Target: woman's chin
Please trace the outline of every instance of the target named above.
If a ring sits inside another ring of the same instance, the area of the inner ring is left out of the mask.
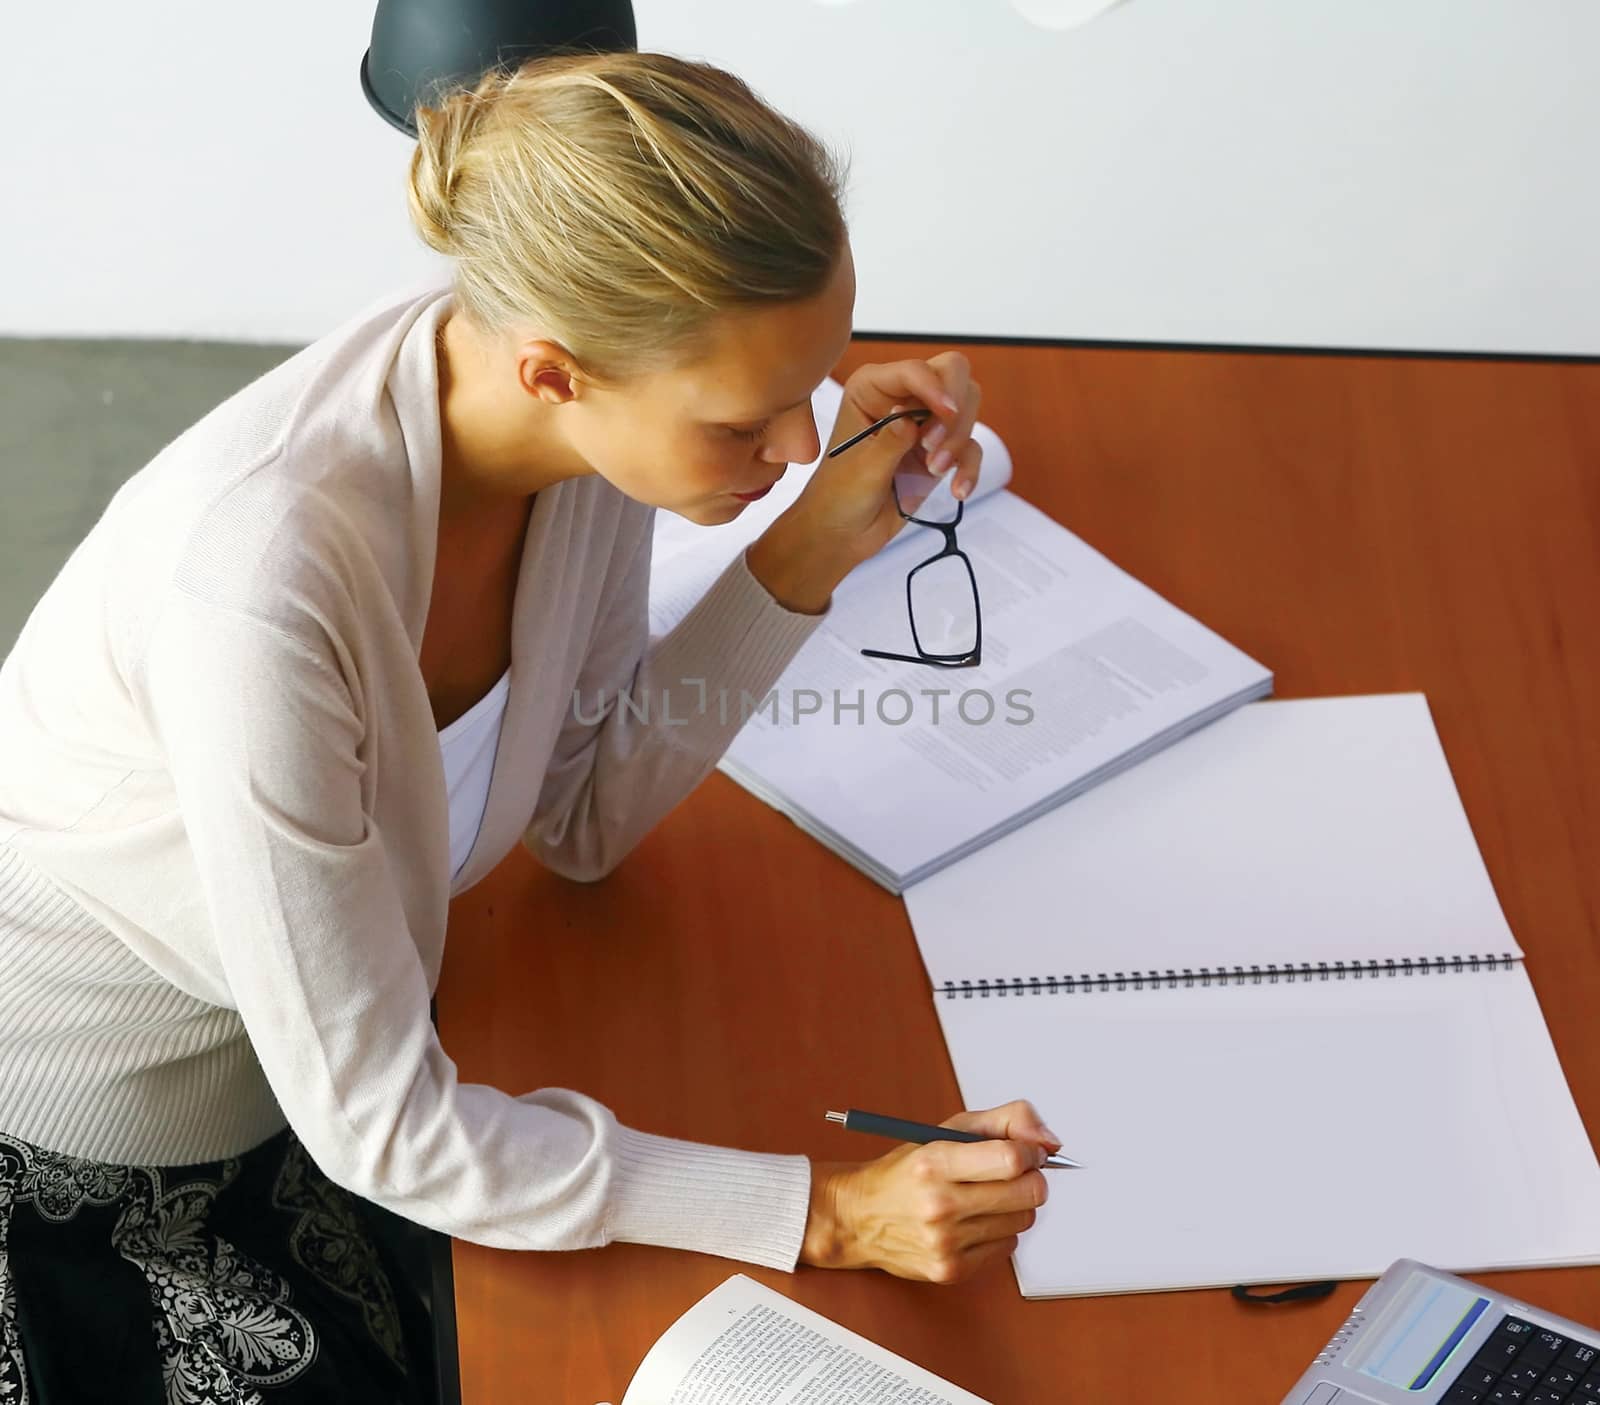
[[[732,521],[742,514],[748,504],[727,495],[711,501],[691,504],[675,509],[678,515],[699,525],[708,526],[720,525]]]

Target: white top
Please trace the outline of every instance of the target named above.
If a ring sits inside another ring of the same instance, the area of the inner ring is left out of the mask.
[[[579,1249],[621,1240],[684,1247],[792,1269],[804,1234],[811,1174],[806,1157],[715,1147],[632,1128],[579,1088],[508,1091],[462,1079],[429,1020],[453,893],[471,887],[516,847],[575,882],[599,880],[715,768],[742,719],[706,698],[763,697],[824,618],[787,611],[737,558],[675,629],[651,638],[646,607],[654,511],[590,474],[536,493],[524,539],[512,630],[512,668],[484,803],[475,782],[447,795],[440,734],[418,665],[434,579],[442,462],[435,334],[452,297],[443,283],[385,298],[273,369],[182,434],[125,483],[29,615],[0,675],[0,1131],[68,1155],[129,1164],[181,1165],[238,1155],[290,1124],[329,1178],[397,1213],[456,1237],[504,1248]],[[479,830],[463,870],[448,820],[461,804]]]
[[[459,877],[474,846],[486,807],[490,782],[510,685],[509,668],[484,696],[464,714],[439,731],[439,741],[444,767],[448,799],[450,854],[452,883]]]

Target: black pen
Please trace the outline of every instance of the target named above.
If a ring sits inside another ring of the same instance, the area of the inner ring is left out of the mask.
[[[934,1126],[852,1109],[844,1112],[827,1111],[826,1119],[839,1124],[848,1130],[882,1136],[905,1142],[923,1144],[940,1140],[967,1143],[1004,1139],[984,1134]],[[1082,1164],[1059,1153],[1047,1155],[1043,1166],[1054,1169],[1079,1169]]]

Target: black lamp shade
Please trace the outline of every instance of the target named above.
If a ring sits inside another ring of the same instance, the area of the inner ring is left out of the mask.
[[[360,66],[361,86],[371,106],[393,126],[413,137],[417,136],[414,108],[432,100],[440,89],[474,85],[487,70],[501,63],[516,65],[532,56],[566,50],[620,51],[637,49],[637,30],[630,0],[378,0],[370,44]]]

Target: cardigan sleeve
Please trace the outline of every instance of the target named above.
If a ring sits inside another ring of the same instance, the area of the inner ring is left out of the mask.
[[[622,1126],[607,1108],[581,1093],[554,1087],[519,1096],[459,1080],[430,1023],[427,977],[400,898],[392,854],[362,798],[362,722],[329,643],[318,643],[314,626],[293,630],[171,590],[154,627],[138,687],[169,766],[229,991],[276,1099],[313,1159],[336,1182],[417,1222],[467,1240],[507,1248],[574,1249],[620,1239],[698,1250],[788,1270],[798,1257],[810,1195],[807,1158],[732,1150],[660,1137]]]
[[[710,772],[747,719],[830,610],[811,616],[786,609],[753,576],[741,551],[676,627],[653,641],[647,632],[651,535],[647,529],[590,645],[523,842],[548,868],[583,881],[603,877]]]

